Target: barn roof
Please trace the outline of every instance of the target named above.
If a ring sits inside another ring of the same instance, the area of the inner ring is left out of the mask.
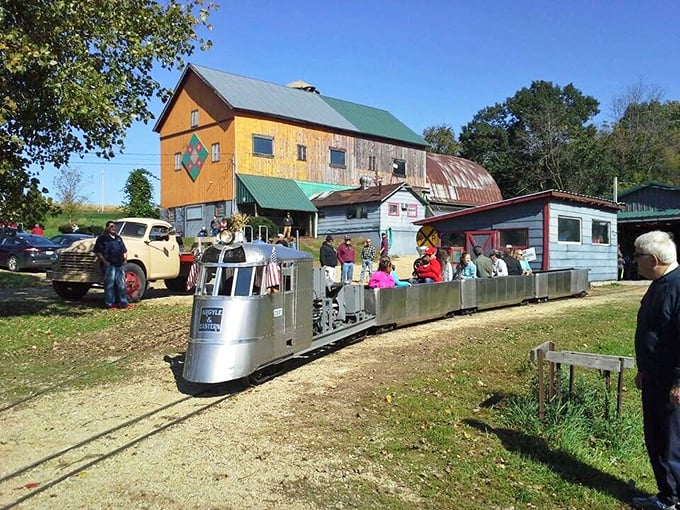
[[[428,145],[426,141],[385,110],[328,97],[302,90],[259,80],[240,76],[198,65],[190,64],[185,70],[175,90],[180,89],[189,72],[194,73],[226,104],[232,109],[247,112],[258,113],[273,117],[301,122],[398,141],[424,147]],[[158,132],[177,96],[173,95],[161,114],[153,130]]]
[[[477,163],[458,157],[438,154],[428,153],[426,157],[426,169],[428,181],[431,187],[430,202],[454,204],[466,206],[477,206],[497,202],[503,199],[501,192],[495,181],[488,171]]]

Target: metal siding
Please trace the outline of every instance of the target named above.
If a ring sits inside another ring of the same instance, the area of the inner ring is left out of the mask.
[[[239,182],[238,187],[239,191],[247,190],[251,196],[238,196],[238,203],[247,202],[252,196],[261,208],[295,211],[316,212],[316,208],[309,200],[293,180],[242,174],[238,174],[237,178]]]
[[[481,166],[469,160],[452,156],[428,153],[426,157],[427,176],[432,190],[431,197],[432,201],[476,206],[501,201],[503,197],[495,181],[488,171]]]

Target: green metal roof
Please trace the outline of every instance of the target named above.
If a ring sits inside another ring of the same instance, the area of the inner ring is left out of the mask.
[[[354,125],[361,133],[381,137],[389,138],[394,140],[403,141],[413,144],[423,146],[429,146],[428,142],[418,135],[387,111],[363,105],[325,96],[320,97],[325,101],[341,115]]]
[[[300,188],[305,195],[309,198],[317,194],[330,191],[339,191],[356,188],[353,186],[341,185],[303,181],[296,181],[295,182]]]
[[[295,181],[288,179],[244,174],[238,173],[237,178],[237,203],[240,204],[256,202],[261,208],[293,211],[316,212],[317,208],[313,205]]]
[[[680,219],[680,209],[673,208],[671,209],[636,211],[621,211],[617,213],[617,221],[648,221],[656,219]]]

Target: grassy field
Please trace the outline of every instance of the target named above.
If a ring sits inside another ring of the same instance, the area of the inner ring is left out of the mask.
[[[347,462],[343,469],[362,473],[368,463],[379,475],[373,482],[349,483],[339,474],[336,483],[321,490],[304,484],[297,488],[321,508],[460,509],[496,508],[565,509],[621,509],[635,491],[630,480],[638,481],[638,490],[653,492],[654,488],[642,443],[641,418],[637,391],[624,393],[622,419],[604,420],[605,395],[602,374],[584,370],[577,378],[576,398],[570,401],[557,399],[548,408],[544,422],[537,420],[535,369],[527,360],[527,351],[545,338],[560,336],[560,349],[631,355],[638,299],[628,299],[609,305],[582,307],[534,321],[465,329],[466,341],[454,348],[443,348],[426,361],[427,370],[415,369],[409,378],[387,387],[376,387],[357,401],[357,408],[373,410],[354,425],[338,423],[326,447],[344,453]],[[5,398],[34,392],[46,383],[89,368],[92,372],[86,384],[110,383],[126,375],[108,367],[108,360],[140,347],[134,334],[153,316],[154,323],[179,323],[191,314],[189,306],[139,307],[131,312],[112,314],[91,305],[27,300],[0,313],[0,354],[6,362],[0,365],[0,392]],[[30,283],[34,275],[14,275],[0,271],[0,289]],[[633,388],[633,369],[626,372],[625,387]],[[404,490],[413,491],[413,502],[404,497]],[[613,416],[614,396],[608,402]],[[607,288],[593,292],[610,292]]]
[[[103,227],[107,221],[119,218],[122,214],[118,208],[114,206],[105,206],[102,212],[98,206],[92,206],[90,207],[83,207],[72,219],[74,223],[82,227],[94,225]],[[48,217],[44,228],[46,237],[51,237],[60,233],[58,227],[62,225],[69,225],[68,217],[62,214],[54,217]]]

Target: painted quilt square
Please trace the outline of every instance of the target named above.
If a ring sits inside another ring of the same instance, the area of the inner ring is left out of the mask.
[[[193,134],[189,143],[182,157],[182,164],[192,180],[195,182],[209,154],[206,148],[196,134]]]

